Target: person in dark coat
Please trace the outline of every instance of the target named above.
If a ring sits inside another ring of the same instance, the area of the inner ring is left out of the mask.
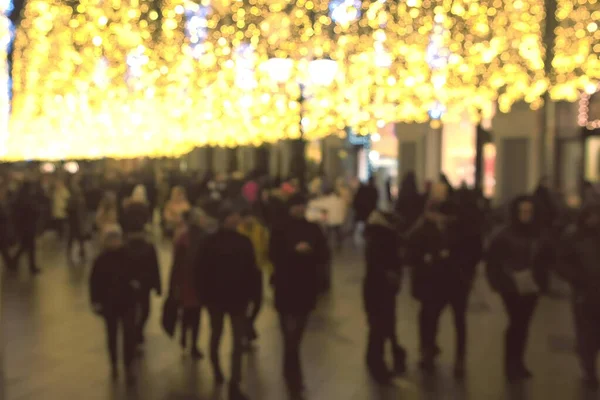
[[[376,186],[374,177],[370,177],[367,184],[364,184],[360,186],[355,196],[353,206],[354,206],[356,222],[365,222],[371,213],[376,209],[379,198],[379,194]]]
[[[393,346],[394,366],[395,373],[403,373],[405,369],[406,351],[397,343],[396,334],[396,298],[401,286],[402,270],[402,261],[399,250],[397,230],[398,218],[393,214],[376,210],[369,217],[365,233],[366,243],[366,273],[363,284],[363,300],[369,326],[367,357],[367,365],[372,376],[378,382],[387,383],[392,376],[384,361],[384,350],[386,341],[390,340]]]
[[[173,266],[171,272],[169,297],[176,299],[181,311],[181,346],[184,351],[187,347],[188,340],[191,333],[191,356],[195,359],[200,359],[204,357],[197,346],[200,328],[202,306],[195,276],[196,271],[195,264],[197,254],[206,236],[214,232],[216,228],[215,222],[199,209],[194,208],[185,216],[187,228],[174,244],[174,251]]]
[[[152,214],[149,202],[146,193],[146,189],[144,185],[136,185],[130,197],[124,200],[121,218],[121,224],[125,234],[136,233],[145,231],[146,227],[151,221]]]
[[[125,371],[129,383],[136,381],[133,369],[136,341],[136,332],[135,319],[138,294],[141,284],[136,267],[129,263],[127,255],[122,245],[122,234],[119,226],[115,225],[108,228],[102,233],[103,251],[94,262],[90,278],[90,298],[94,312],[103,317],[105,322],[111,368],[113,379],[118,378],[118,352],[117,347],[119,330],[121,330]]]
[[[225,204],[219,213],[220,228],[204,240],[195,262],[197,273],[197,286],[201,302],[208,308],[211,324],[210,357],[217,384],[225,382],[220,363],[219,352],[219,347],[222,335],[224,319],[227,314],[230,318],[233,337],[233,350],[231,364],[231,379],[229,387],[229,400],[243,400],[248,398],[241,390],[243,342],[247,332],[247,319],[246,314],[252,295],[252,287],[248,283],[253,281],[257,270],[255,255],[251,241],[236,231],[241,220],[240,212]]]
[[[487,266],[486,271],[490,285],[502,298],[509,320],[505,338],[505,371],[507,378],[511,381],[526,379],[532,376],[530,371],[526,368],[524,360],[530,323],[537,304],[540,292],[546,289],[548,282],[548,270],[552,261],[548,256],[552,254],[548,249],[548,244],[542,238],[535,220],[536,216],[533,200],[530,196],[520,196],[511,203],[510,210],[510,223],[491,238],[485,257]]]
[[[67,248],[68,259],[71,260],[73,244],[76,240],[79,245],[79,256],[82,261],[85,257],[85,239],[87,232],[86,233],[87,210],[84,193],[79,185],[72,185],[70,192],[71,192],[67,208],[68,235]]]
[[[411,234],[407,248],[409,264],[413,267],[412,283],[413,296],[421,302],[419,321],[421,357],[420,367],[426,372],[431,373],[435,368],[435,358],[440,351],[436,343],[439,319],[445,307],[449,305],[452,309],[456,334],[456,354],[454,372],[456,379],[464,376],[466,352],[466,315],[469,292],[475,268],[462,262],[458,244],[459,233],[457,219],[457,210],[448,199],[448,188],[443,182],[432,185],[427,207],[420,221]]]
[[[158,258],[156,250],[153,244],[147,240],[143,233],[131,233],[126,236],[126,240],[124,248],[129,264],[137,269],[138,276],[140,277],[140,288],[138,292],[138,314],[136,320],[136,338],[138,344],[144,344],[144,329],[150,314],[150,294],[153,289],[159,297],[162,293],[161,288],[160,270]]]
[[[552,234],[552,229],[558,217],[559,213],[557,205],[555,202],[551,191],[549,179],[547,177],[543,177],[540,181],[538,186],[535,191],[532,198],[536,211],[536,221],[543,235],[548,235]]]
[[[598,388],[598,381],[596,363],[600,347],[600,205],[591,205],[584,208],[581,212],[577,224],[568,228],[559,247],[557,273],[571,285],[573,294],[573,305],[575,325],[577,336],[577,348],[585,384],[594,389]]]
[[[296,194],[288,199],[288,213],[289,217],[272,232],[269,246],[271,259],[274,267],[274,274],[272,278],[275,294],[275,307],[279,315],[284,344],[284,377],[289,388],[293,393],[302,392],[303,382],[300,357],[300,346],[309,315],[316,305],[321,282],[322,273],[318,270],[326,264],[329,258],[329,249],[327,239],[319,226],[306,220],[305,216],[307,200],[302,194]]]
[[[14,215],[15,227],[19,237],[19,246],[16,254],[14,258],[14,265],[17,266],[22,255],[27,252],[29,263],[29,267],[32,274],[37,274],[41,272],[36,263],[36,240],[38,224],[40,215],[38,207],[38,195],[35,185],[29,181],[25,181],[22,185],[16,197],[14,208]]]
[[[417,220],[422,215],[425,204],[425,198],[418,190],[416,181],[416,177],[413,171],[409,171],[405,175],[402,181],[400,190],[396,204],[395,209],[397,213],[401,218],[401,224],[400,228],[401,232],[404,232],[412,227]]]
[[[14,269],[13,259],[10,254],[9,249],[16,241],[14,227],[10,211],[10,207],[7,190],[6,186],[2,183],[0,183],[0,254],[2,257],[5,267],[9,269]]]

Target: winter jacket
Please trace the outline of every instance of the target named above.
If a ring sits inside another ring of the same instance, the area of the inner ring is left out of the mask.
[[[260,270],[270,275],[273,271],[273,266],[269,257],[269,248],[270,234],[268,229],[263,225],[262,225],[258,219],[254,218],[250,227],[242,223],[237,231],[247,237],[252,243],[256,258],[256,264]]]
[[[194,264],[196,269],[196,279],[198,291],[201,301],[209,307],[232,313],[242,313],[246,310],[250,300],[253,288],[249,283],[255,281],[258,270],[256,264],[256,259],[251,241],[243,235],[235,231],[221,229],[204,239],[196,256]]]
[[[401,285],[402,271],[402,260],[399,252],[398,237],[395,225],[389,221],[382,212],[375,210],[368,219],[365,233],[366,243],[365,257],[366,261],[366,273],[363,285],[363,293],[365,309],[368,314],[376,314],[392,307]]]
[[[518,205],[522,200],[518,199],[512,202],[510,209],[510,223],[498,231],[491,239],[485,255],[487,277],[492,288],[502,294],[517,294],[517,287],[513,275],[518,272],[530,271],[541,291],[547,289],[548,279],[548,271],[552,263],[552,253],[547,242],[541,236],[535,222],[525,225],[518,223]]]
[[[470,273],[465,270],[463,265],[458,262],[457,241],[458,234],[454,215],[434,211],[429,211],[412,233],[408,240],[407,249],[407,262],[412,268],[412,295],[419,300],[426,300],[431,296],[438,296],[447,297],[468,289],[472,278]]]
[[[199,240],[200,232],[195,232],[200,229],[196,227],[189,227],[174,244],[174,251],[173,264],[171,272],[170,287],[169,297],[176,299],[179,305],[184,308],[192,308],[201,306],[195,275],[195,267],[194,262],[196,253],[200,244]]]
[[[142,293],[150,292],[152,289],[160,296],[162,292],[161,287],[160,271],[158,258],[156,250],[153,244],[149,242],[141,236],[130,236],[125,244],[124,248],[127,258],[127,264],[136,269],[141,285],[140,289]]]
[[[600,229],[593,229],[587,228],[582,224],[570,226],[560,243],[556,268],[558,274],[571,284],[575,297],[596,307],[600,307]]]
[[[329,258],[329,250],[327,240],[323,232],[319,226],[304,219],[295,219],[289,218],[286,223],[281,225],[272,233],[269,247],[271,259],[275,270],[273,278],[275,293],[275,307],[279,312],[299,314],[305,314],[309,312],[315,307],[319,288],[320,268],[324,268]]]
[[[105,315],[111,315],[118,314],[130,309],[136,305],[137,293],[141,285],[141,281],[138,269],[130,263],[125,248],[121,248],[108,250],[101,253],[94,262],[90,278],[90,299],[92,304],[101,306],[100,312]]]
[[[377,189],[375,186],[365,185],[361,185],[356,194],[354,200],[354,204],[355,216],[357,221],[362,222],[366,221],[370,214],[377,208],[378,198],[379,197]]]

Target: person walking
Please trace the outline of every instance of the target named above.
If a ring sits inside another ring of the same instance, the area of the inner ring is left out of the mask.
[[[376,210],[369,216],[365,233],[366,243],[365,257],[366,261],[366,273],[363,283],[363,297],[365,310],[369,327],[367,354],[367,366],[372,377],[378,382],[384,384],[388,382],[393,375],[386,365],[384,359],[385,344],[389,340],[392,345],[395,373],[401,374],[405,371],[406,352],[398,343],[396,333],[396,298],[401,286],[402,272],[402,260],[400,256],[397,231],[398,219],[394,214]]]
[[[4,182],[0,182],[0,254],[6,268],[11,269],[15,269],[14,261],[10,253],[10,248],[15,244],[16,240],[13,221],[10,209],[10,203],[8,197],[7,187],[5,186]]]
[[[209,313],[211,326],[210,355],[213,370],[217,384],[225,382],[220,362],[219,351],[225,316],[229,316],[232,329],[233,341],[233,349],[231,361],[231,378],[229,386],[229,400],[244,400],[248,397],[241,391],[242,370],[243,340],[247,333],[248,320],[246,313],[252,297],[252,287],[250,283],[254,281],[257,273],[256,259],[251,241],[237,231],[241,218],[240,213],[232,207],[224,205],[219,212],[220,227],[216,232],[206,238],[196,256],[195,266],[198,292],[202,303],[206,305]]]
[[[269,258],[269,246],[270,234],[268,229],[261,222],[253,211],[249,209],[242,212],[242,220],[239,226],[238,231],[249,239],[252,243],[256,259],[257,270],[252,285],[252,296],[248,313],[248,331],[247,338],[248,342],[253,342],[259,337],[256,328],[256,321],[262,307],[264,291],[264,277],[272,275],[273,267]]]
[[[145,185],[139,184],[134,189],[130,197],[129,197],[124,200],[121,224],[125,235],[131,233],[147,231],[151,220],[152,215],[149,202],[147,197]]]
[[[85,260],[85,247],[87,211],[84,194],[80,186],[74,184],[71,188],[71,194],[69,200],[67,211],[68,230],[67,251],[68,259],[71,260],[72,254],[73,244],[77,241],[79,245],[79,255],[81,260]]]
[[[136,330],[136,343],[140,345],[145,343],[144,330],[151,311],[150,300],[151,292],[155,291],[156,295],[161,296],[162,293],[159,262],[156,250],[153,244],[147,240],[145,232],[130,232],[125,238],[124,250],[126,254],[128,263],[137,270],[137,275],[140,280],[140,287],[137,293],[137,312],[135,324]]]
[[[98,209],[96,213],[95,220],[96,228],[101,235],[105,228],[115,226],[113,225],[118,225],[119,220],[118,215],[118,210],[117,197],[115,193],[110,191],[104,193],[102,200],[100,201]]]
[[[599,385],[596,363],[600,349],[600,211],[600,205],[592,204],[584,208],[580,213],[577,223],[568,228],[559,247],[557,269],[558,274],[571,285],[573,296],[573,308],[576,334],[577,338],[577,351],[584,376],[584,382],[590,389],[598,389]]]
[[[216,231],[217,223],[199,209],[193,208],[186,216],[186,229],[175,243],[172,272],[171,273],[169,297],[175,299],[181,310],[181,346],[184,351],[188,348],[188,341],[191,335],[190,347],[192,359],[201,359],[205,356],[198,348],[198,339],[200,331],[201,313],[203,307],[200,298],[195,277],[195,262],[197,253],[201,247],[206,236]]]
[[[111,372],[113,379],[118,379],[118,338],[120,330],[122,336],[123,358],[127,381],[132,385],[135,381],[135,376],[133,368],[136,340],[136,331],[135,320],[138,291],[141,286],[141,282],[133,265],[129,264],[123,246],[121,229],[117,224],[104,229],[101,239],[103,250],[94,262],[90,278],[90,297],[93,310],[104,319],[111,367]]]
[[[420,301],[419,328],[421,355],[420,368],[428,374],[435,371],[435,359],[440,351],[436,341],[440,315],[448,304],[452,309],[456,334],[456,353],[454,371],[455,377],[459,379],[464,376],[466,352],[466,314],[470,289],[474,274],[470,264],[464,264],[458,251],[459,231],[457,221],[457,211],[448,198],[448,186],[442,182],[432,185],[428,202],[424,214],[411,233],[407,247],[409,264],[413,267],[413,296]]]
[[[35,275],[41,272],[37,265],[36,258],[36,241],[38,225],[40,213],[36,196],[37,196],[35,185],[30,181],[25,181],[18,192],[14,206],[14,215],[15,225],[19,238],[19,244],[18,249],[14,257],[14,266],[17,267],[22,254],[27,253],[30,272]]]
[[[485,256],[487,277],[491,286],[501,297],[509,318],[509,322],[505,337],[505,354],[504,365],[506,375],[509,381],[516,381],[526,379],[532,376],[531,372],[527,369],[524,361],[530,323],[539,299],[539,294],[546,289],[548,282],[548,270],[552,262],[547,244],[543,239],[535,220],[536,216],[533,199],[528,196],[520,196],[511,203],[509,224],[501,230],[491,239]]]
[[[302,194],[294,194],[287,202],[289,217],[272,232],[269,248],[271,257],[274,267],[273,283],[275,292],[275,307],[279,315],[280,323],[284,344],[284,356],[283,367],[284,377],[289,388],[292,393],[300,393],[304,389],[300,356],[300,346],[309,316],[316,304],[321,282],[321,274],[319,270],[329,259],[329,249],[325,235],[319,226],[306,220],[306,200]]]
[[[357,224],[364,224],[370,215],[377,207],[379,199],[379,195],[374,177],[370,177],[367,184],[360,185],[354,198],[353,205],[355,216],[355,227],[356,229]],[[355,229],[353,229],[354,234]]]
[[[177,186],[172,189],[170,197],[165,206],[164,211],[165,232],[167,236],[177,237],[184,228],[184,224],[183,215],[189,211],[191,207],[186,195],[185,190],[182,186]]]

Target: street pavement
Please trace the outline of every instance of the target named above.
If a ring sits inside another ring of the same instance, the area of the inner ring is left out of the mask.
[[[499,298],[493,294],[480,274],[472,293],[468,321],[468,370],[465,382],[456,382],[452,376],[454,341],[451,313],[448,309],[442,317],[439,344],[442,350],[437,375],[425,378],[418,370],[417,319],[418,305],[410,296],[407,279],[398,301],[398,329],[400,340],[409,352],[409,372],[388,387],[379,387],[370,380],[364,365],[364,358],[367,329],[361,298],[361,282],[364,271],[362,251],[347,246],[334,262],[332,292],[321,299],[318,309],[311,317],[302,352],[308,400],[430,400],[560,400],[600,398],[582,389],[577,361],[573,352],[574,338],[569,300],[562,286],[558,285],[562,294],[541,300],[533,322],[527,359],[535,379],[520,385],[507,385],[502,374],[502,353],[503,333],[506,321]],[[51,235],[40,240],[39,263],[44,273],[32,278],[28,273],[24,259],[19,273],[5,273],[3,279],[2,319],[6,400],[106,400],[129,399],[152,400],[208,400],[227,399],[226,387],[215,388],[208,359],[195,362],[181,352],[177,341],[166,336],[159,325],[162,299],[154,296],[152,315],[147,327],[145,351],[138,361],[139,381],[135,387],[128,389],[123,381],[111,382],[103,322],[91,312],[88,297],[89,262],[68,263],[62,245]],[[258,321],[259,337],[257,348],[244,358],[244,388],[253,400],[284,400],[288,398],[281,374],[282,346],[271,293],[267,293],[264,307]],[[165,287],[171,265],[170,244],[160,242],[159,247],[163,280]],[[221,350],[224,370],[228,372],[231,344],[226,331]],[[208,317],[202,315],[201,348],[208,355]]]

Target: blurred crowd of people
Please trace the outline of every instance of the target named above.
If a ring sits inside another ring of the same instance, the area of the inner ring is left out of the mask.
[[[465,187],[453,188],[443,175],[420,192],[414,173],[406,173],[393,207],[382,207],[382,199],[391,200],[389,194],[381,194],[372,179],[365,183],[317,177],[304,189],[295,178],[280,183],[260,174],[204,176],[137,174],[99,176],[90,175],[52,176],[0,182],[0,247],[6,268],[16,270],[23,254],[27,254],[31,273],[41,272],[36,255],[36,235],[49,228],[65,239],[69,260],[73,260],[73,247],[77,243],[79,259],[84,260],[90,248],[97,248],[89,284],[93,310],[104,318],[113,377],[119,377],[117,338],[121,331],[126,380],[133,384],[136,348],[144,344],[144,327],[150,313],[150,293],[162,294],[159,262],[153,236],[156,226],[173,245],[173,260],[162,312],[162,327],[172,337],[178,325],[181,347],[197,360],[205,357],[198,345],[202,310],[206,310],[210,320],[210,359],[217,384],[225,381],[218,352],[226,316],[230,317],[233,348],[229,389],[231,399],[247,399],[241,388],[243,355],[259,337],[255,323],[261,309],[266,288],[272,287],[284,344],[283,376],[293,394],[304,390],[299,348],[310,315],[320,295],[332,286],[331,259],[348,243],[361,248],[364,243],[366,270],[362,291],[368,324],[367,368],[374,380],[383,384],[405,371],[407,355],[396,332],[397,297],[408,270],[412,295],[419,303],[420,369],[433,374],[440,349],[436,340],[440,315],[447,306],[451,307],[456,334],[455,378],[462,379],[466,373],[467,345],[467,312],[469,297],[480,263],[485,260],[485,273],[492,288],[501,296],[508,318],[504,347],[504,368],[510,382],[532,377],[525,363],[528,329],[539,298],[550,291],[550,273],[558,275],[571,284],[580,358],[587,385],[597,388],[596,357],[600,347],[600,298],[596,289],[600,288],[600,203],[588,200],[572,222],[552,194],[547,182],[543,181],[533,194],[520,196],[512,201],[502,224],[495,223],[489,203],[478,190]],[[386,365],[384,351],[388,342],[392,347],[393,366]]]

